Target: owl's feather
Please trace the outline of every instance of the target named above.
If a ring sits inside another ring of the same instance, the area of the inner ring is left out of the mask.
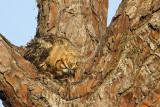
[[[58,78],[62,78],[68,76],[73,75],[76,69],[77,64],[78,60],[77,57],[79,53],[74,48],[67,40],[61,38],[61,39],[56,38],[49,36],[44,36],[46,37],[37,38],[33,40],[29,43],[28,42],[27,48],[28,50],[24,56],[24,57],[32,63],[38,68],[40,72],[45,72],[51,74],[52,74],[53,77]]]

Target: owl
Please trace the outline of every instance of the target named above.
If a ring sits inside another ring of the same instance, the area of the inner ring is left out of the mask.
[[[63,38],[58,38],[51,36],[44,36],[44,37],[33,39],[29,44],[28,42],[27,48],[28,50],[24,56],[24,57],[36,66],[40,72],[47,73],[47,74],[52,75],[50,76],[57,79],[61,78],[74,77],[78,63],[78,57],[79,53],[69,41]]]

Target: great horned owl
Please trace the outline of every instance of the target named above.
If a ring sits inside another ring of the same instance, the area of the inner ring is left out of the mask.
[[[28,47],[28,51],[26,53],[24,57],[35,65],[39,70],[39,71],[51,74],[53,78],[62,78],[72,76],[74,76],[78,62],[77,55],[78,57],[78,51],[76,51],[76,50],[69,41],[63,38],[55,38],[51,36],[43,36],[45,37],[37,38],[36,39],[31,41],[27,46]]]

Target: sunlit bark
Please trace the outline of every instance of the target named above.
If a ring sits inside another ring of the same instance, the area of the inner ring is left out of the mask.
[[[39,72],[35,66],[23,57],[27,50],[27,47],[17,47],[11,44],[1,35],[0,38],[0,96],[5,106],[10,107],[30,106],[32,107],[37,106],[52,107],[57,106],[62,107],[71,106],[80,107],[84,106],[103,107],[132,107],[139,106],[144,107],[148,106],[159,107],[160,105],[160,29],[160,0],[123,0],[118,9],[116,14],[113,18],[109,27],[107,29],[107,22],[108,0],[41,0],[37,0],[39,9],[38,20],[38,26],[37,33],[35,38],[41,38],[45,36],[52,36],[55,38],[65,39],[80,52],[76,55],[79,59],[79,63],[77,67],[77,74],[73,81],[65,82],[57,80],[58,79],[49,78],[44,74]]]

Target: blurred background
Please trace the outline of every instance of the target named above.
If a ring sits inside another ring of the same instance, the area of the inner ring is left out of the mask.
[[[37,7],[36,0],[0,0],[0,33],[8,39],[9,41],[15,45],[19,46],[24,45],[32,39],[36,33],[37,23],[37,17],[38,11]],[[109,25],[113,16],[114,16],[117,9],[122,0],[109,0],[109,4],[108,19],[108,25]],[[4,107],[2,104],[1,99],[0,102],[0,107]]]

